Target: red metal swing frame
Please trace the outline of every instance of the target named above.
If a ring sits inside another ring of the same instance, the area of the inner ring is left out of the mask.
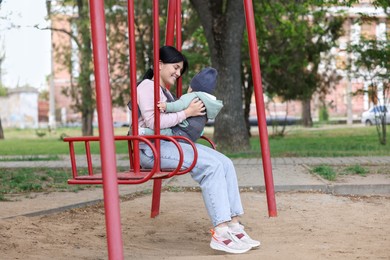
[[[103,184],[103,189],[108,250],[109,259],[123,259],[122,233],[121,228],[118,184],[139,184],[153,179],[154,183],[153,188],[151,218],[159,214],[162,179],[187,173],[195,166],[197,159],[197,151],[195,145],[189,140],[183,137],[172,137],[160,135],[160,111],[155,107],[155,136],[138,136],[138,123],[136,85],[136,58],[134,24],[134,0],[128,0],[128,25],[129,39],[131,96],[132,102],[132,136],[114,136],[112,121],[112,108],[108,68],[104,5],[104,0],[90,0],[90,11],[94,64],[94,71],[96,83],[96,94],[99,129],[99,137],[68,137],[63,140],[69,143],[72,171],[72,178],[67,183],[72,184]],[[252,0],[244,0],[244,4],[253,78],[263,164],[269,216],[274,218],[277,214],[271,162],[265,114],[259,61],[254,20]],[[181,34],[181,0],[168,0],[167,24],[166,29],[166,45],[173,45],[176,27],[176,47],[180,52],[182,43]],[[180,160],[176,169],[161,169],[159,159],[160,143],[161,139],[173,142],[179,150]],[[116,162],[115,142],[124,141],[128,142],[129,164],[129,170],[124,172],[118,172]],[[143,142],[150,146],[154,155],[155,163],[152,169],[140,169],[138,142]],[[88,175],[78,175],[74,145],[78,142],[84,142],[88,169]],[[179,139],[183,139],[192,145],[194,152],[194,161],[188,169],[181,170],[183,159],[183,152],[178,142]],[[101,174],[94,173],[90,150],[90,142],[99,142],[100,146],[101,168]],[[159,0],[153,0],[153,39],[160,39],[159,32]],[[154,52],[154,67],[158,69],[159,55],[159,40],[154,40],[153,48]],[[154,81],[154,94],[155,104],[159,99],[159,81]],[[178,83],[177,96],[182,95],[181,78]],[[159,78],[159,70],[155,70],[155,77]]]

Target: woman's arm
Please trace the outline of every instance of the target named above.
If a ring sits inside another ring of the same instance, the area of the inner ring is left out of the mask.
[[[143,122],[140,122],[140,126],[149,128],[154,129],[154,109],[156,105],[154,102],[154,85],[153,81],[149,80],[145,80],[137,87],[137,95],[138,103],[142,116]],[[204,114],[204,106],[202,102],[198,100],[198,102],[193,101],[189,107],[183,111],[174,113],[160,113],[160,128],[169,128],[178,124],[188,117],[193,116]],[[167,99],[160,89],[160,101],[167,101]]]

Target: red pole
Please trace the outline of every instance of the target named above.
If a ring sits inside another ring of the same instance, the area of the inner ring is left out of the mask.
[[[182,36],[181,32],[182,28],[181,21],[181,0],[176,0],[176,46],[177,50],[181,51],[182,49]],[[182,93],[182,77],[181,77],[177,80],[176,93],[177,97],[181,97]]]
[[[134,0],[128,0],[128,23],[129,43],[130,65],[130,75],[132,110],[132,135],[138,135],[138,107],[136,91],[137,86],[136,63],[136,57],[135,30],[134,21],[135,17],[134,12]],[[134,172],[136,173],[140,172],[139,148],[137,139],[133,141],[133,145],[134,143],[133,152],[129,156],[133,156],[134,160],[130,158],[133,164]]]
[[[176,9],[175,11],[176,5],[177,0],[169,0],[168,3],[167,17],[166,34],[165,44],[171,46],[175,45],[174,44],[174,35],[175,19],[175,15]]]
[[[109,83],[106,34],[105,25],[104,0],[90,0],[90,9],[93,51],[96,86],[96,93],[101,153],[101,165],[103,177],[103,190],[105,211],[108,252],[109,259],[123,259],[123,249],[120,214],[118,187],[116,173],[116,164],[114,140],[111,98]]]
[[[264,174],[267,198],[269,217],[276,217],[277,215],[272,169],[268,139],[267,124],[266,125],[265,109],[263,97],[261,74],[260,67],[257,42],[256,37],[256,33],[254,19],[254,14],[252,2],[251,0],[244,0],[244,4],[246,20],[246,24],[248,33],[248,40],[249,44],[253,79],[255,95],[257,115],[259,122],[258,126],[259,130],[261,148]]]
[[[153,70],[154,74],[154,104],[157,104],[160,99],[160,95],[159,68],[159,47],[160,49],[159,40],[160,39],[159,32],[159,0],[153,0],[153,34],[154,40],[153,44],[154,52]],[[154,179],[153,189],[152,202],[151,216],[152,218],[156,217],[159,213],[161,193],[162,179]],[[155,123],[154,121],[155,133],[156,135],[160,135],[160,112],[155,105]],[[158,155],[160,158],[160,140],[156,138],[155,144]],[[159,160],[157,162],[157,170],[161,171]]]
[[[156,104],[158,103],[160,99],[160,95],[159,68],[159,50],[160,46],[159,42],[160,38],[159,33],[159,2],[158,0],[154,0],[153,3],[153,45],[154,57],[153,64],[154,70],[153,68],[154,76],[154,103]],[[155,130],[155,134],[158,135],[160,134],[160,112],[156,105],[155,108],[155,120],[154,124]],[[157,145],[160,142],[156,142]]]

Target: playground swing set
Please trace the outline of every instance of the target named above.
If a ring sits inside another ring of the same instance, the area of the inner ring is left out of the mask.
[[[155,135],[141,137],[138,133],[138,114],[136,89],[137,85],[136,72],[136,59],[134,19],[134,0],[128,0],[128,23],[130,67],[132,126],[131,125],[132,134],[127,136],[115,136],[112,123],[112,107],[108,66],[108,58],[105,23],[104,0],[89,0],[90,12],[94,67],[94,72],[96,84],[96,95],[99,129],[99,136],[73,137],[63,138],[69,144],[72,173],[72,179],[67,180],[69,184],[86,184],[90,185],[103,184],[103,190],[108,251],[109,259],[123,259],[123,250],[119,200],[118,184],[140,184],[153,179],[153,187],[151,217],[155,217],[159,214],[162,180],[173,176],[185,174],[191,171],[197,162],[197,149],[193,142],[184,137],[160,135],[160,112],[156,105],[155,112]],[[277,217],[272,170],[262,88],[254,19],[252,0],[244,0],[244,5],[249,44],[255,96],[258,120],[263,166],[269,217]],[[166,35],[166,45],[174,46],[174,36],[176,27],[176,48],[181,52],[181,0],[168,0]],[[162,169],[159,162],[160,140],[166,140],[174,143],[180,153],[180,159],[176,169]],[[153,66],[157,69],[159,60],[159,0],[153,0],[153,33],[154,41],[153,45],[154,57]],[[129,170],[122,172],[118,172],[116,162],[115,142],[128,142]],[[140,142],[147,144],[151,149],[155,159],[152,169],[144,169],[140,168],[139,147]],[[78,173],[75,151],[75,143],[84,143],[87,162],[88,174],[83,175]],[[192,146],[194,153],[194,160],[190,167],[182,169],[183,161],[183,152],[178,140],[184,140]],[[91,142],[98,142],[100,146],[101,173],[94,173],[90,146]],[[159,82],[154,80],[154,95],[155,101],[159,100]],[[182,94],[181,77],[177,83],[177,97]],[[201,137],[209,142],[211,146],[215,147],[212,141],[206,137]],[[159,78],[159,71],[155,70],[155,77]]]

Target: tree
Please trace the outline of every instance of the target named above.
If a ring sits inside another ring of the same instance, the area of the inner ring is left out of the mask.
[[[218,84],[216,94],[224,103],[224,107],[216,119],[214,137],[219,149],[223,151],[245,151],[249,149],[249,137],[246,128],[244,117],[241,82],[241,52],[240,52],[245,24],[244,16],[243,1],[232,0],[222,1],[194,0],[189,0],[197,12],[202,25],[209,49],[212,66],[218,70]]]
[[[2,80],[2,65],[5,59],[5,52],[2,50],[0,50],[0,96],[5,96],[7,94],[7,90],[6,89],[3,85]],[[1,115],[0,117],[0,140],[5,139],[4,133],[1,120]],[[1,5],[1,1],[0,3]]]
[[[323,60],[321,56],[328,51],[335,45],[335,41],[341,36],[343,19],[342,17],[328,17],[326,7],[319,1],[268,1],[262,0],[255,3],[256,23],[257,32],[259,39],[259,55],[261,58],[262,76],[266,87],[265,91],[271,98],[276,96],[287,102],[293,100],[301,100],[303,105],[302,118],[304,126],[312,126],[312,121],[310,103],[312,97],[321,87],[322,76],[319,73],[319,65]]]
[[[62,19],[71,26],[67,29],[52,26],[51,28],[42,28],[52,30],[68,36],[76,44],[72,47],[68,42],[56,47],[57,57],[57,62],[67,69],[71,77],[71,83],[69,87],[64,89],[63,93],[71,98],[73,102],[73,109],[77,112],[81,112],[82,116],[82,135],[92,135],[93,131],[92,124],[93,114],[96,104],[93,82],[91,79],[93,77],[90,24],[87,1],[85,0],[67,0],[59,2],[55,12],[51,10],[50,1],[48,1],[49,18]],[[125,108],[130,96],[129,72],[130,72],[127,24],[127,3],[124,1],[110,0],[105,2],[107,39],[109,56],[108,59],[109,64],[110,82],[113,105]],[[142,75],[153,63],[153,31],[152,8],[153,6],[151,1],[135,1],[135,22],[137,53],[137,69],[138,75]],[[167,1],[160,2],[160,9],[161,25],[165,25]],[[186,19],[184,25],[189,24],[192,30],[184,30],[190,34],[199,26],[194,26],[191,19]],[[164,35],[165,27],[160,25],[160,35]],[[164,37],[161,37],[161,46],[165,41]]]
[[[57,61],[62,61],[62,65],[67,68],[71,75],[70,86],[63,89],[63,93],[71,97],[73,102],[73,109],[78,112],[81,112],[82,124],[82,136],[93,135],[93,129],[92,125],[95,106],[94,93],[91,79],[92,73],[92,54],[91,37],[89,23],[88,0],[65,0],[55,2],[62,8],[56,8],[56,12],[52,10],[51,1],[47,1],[48,19],[58,18],[68,22],[72,26],[68,29],[58,26],[53,26],[49,28],[42,28],[63,33],[69,37],[75,44],[78,47],[72,50],[69,43],[64,46],[57,46]],[[75,67],[78,67],[77,72],[75,71]],[[73,11],[69,15],[69,10]],[[60,11],[63,11],[62,16]]]
[[[0,54],[0,96],[2,96],[6,95],[6,90],[3,86],[2,79],[2,63],[4,62],[5,56],[5,52],[2,50],[0,50],[1,51]],[[0,117],[0,140],[4,139],[4,133],[1,120],[1,115]],[[0,9],[1,11],[1,6],[2,0],[0,0]],[[0,19],[3,19],[3,17],[0,17]]]
[[[125,107],[129,99],[129,72],[130,72],[127,24],[127,2],[109,1],[105,1],[106,9],[107,32],[109,53],[109,64],[112,94],[113,96],[113,104],[121,107]],[[153,20],[152,15],[153,1],[134,1],[135,21],[137,74],[141,76],[153,65]],[[202,55],[202,52],[197,52],[193,50],[197,43],[199,38],[196,32],[199,28],[199,20],[193,14],[194,10],[189,7],[187,2],[182,2],[182,8],[184,13],[182,18],[183,36],[183,40],[193,39],[192,44],[191,51],[183,51],[187,57],[191,65],[200,63],[199,58],[203,58],[208,55]],[[165,45],[165,34],[167,14],[167,5],[168,1],[160,1],[159,5],[160,21],[160,46]],[[194,71],[197,66],[190,66],[189,74],[183,76],[187,79],[194,74]],[[186,87],[184,83],[182,87]]]
[[[374,105],[383,106],[390,104],[390,38],[388,33],[384,33],[374,39],[370,39],[362,35],[358,43],[350,44],[348,48],[349,56],[352,57],[348,69],[357,78],[361,77],[370,84],[367,89],[362,88],[358,90],[354,94],[368,94],[370,104]],[[387,130],[386,113],[390,112],[385,109],[382,112],[377,114],[376,127],[379,143],[383,145],[387,145]],[[372,2],[375,8],[381,8],[384,14],[386,14],[385,21],[389,22],[390,2],[385,0],[377,0]],[[363,14],[359,17],[360,22],[377,22],[378,18]],[[350,1],[350,4],[354,3],[356,1]]]
[[[351,67],[351,71],[357,78],[359,77],[363,78],[365,82],[369,82],[369,87],[366,89],[363,88],[358,90],[355,94],[367,94],[369,98],[370,104],[377,106],[384,106],[390,104],[390,45],[388,40],[370,40],[362,39],[359,43],[353,44],[349,47],[349,51],[353,54],[355,58]],[[390,112],[385,109],[376,115],[379,117],[376,121],[376,128],[380,144],[386,145],[387,141],[387,130],[386,113],[390,113]]]

